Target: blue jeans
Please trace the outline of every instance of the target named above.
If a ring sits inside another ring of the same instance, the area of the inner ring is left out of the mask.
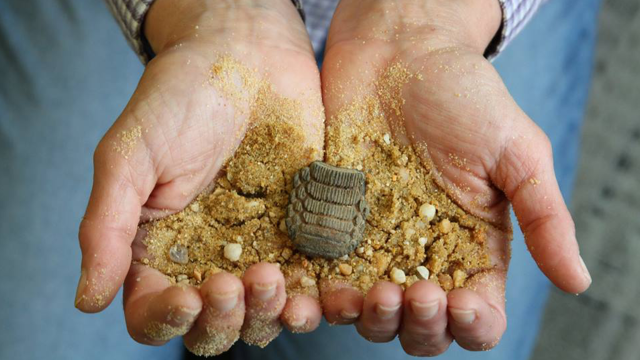
[[[180,339],[160,348],[138,345],[128,337],[118,298],[106,312],[95,315],[80,314],[73,306],[75,287],[79,273],[80,253],[77,243],[77,229],[90,192],[92,172],[92,153],[98,141],[125,105],[143,69],[124,41],[104,5],[99,1],[3,0],[0,4],[0,272],[2,279],[0,291],[0,359],[180,359],[183,352]],[[547,132],[554,146],[556,171],[564,196],[569,198],[575,170],[581,123],[590,77],[598,0],[554,0],[544,7],[529,26],[496,63],[514,97],[527,113]],[[507,291],[509,327],[500,345],[489,353],[478,354],[473,358],[527,359],[534,343],[549,285],[527,254],[519,231],[513,243],[513,256]],[[403,353],[397,341],[386,344],[370,344],[360,338],[352,327],[328,327],[324,324],[315,333],[304,335],[284,334],[264,350],[241,345],[233,347],[234,358],[293,359],[401,359]],[[443,359],[460,359],[469,355],[454,345]]]

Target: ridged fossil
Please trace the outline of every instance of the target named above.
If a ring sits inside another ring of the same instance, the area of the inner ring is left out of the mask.
[[[357,247],[363,237],[369,210],[365,197],[366,186],[364,173],[359,170],[340,168],[317,161],[295,173],[293,189],[290,194],[286,217],[286,224],[289,235],[298,251],[310,256],[318,256],[331,259],[341,257],[350,253]]]

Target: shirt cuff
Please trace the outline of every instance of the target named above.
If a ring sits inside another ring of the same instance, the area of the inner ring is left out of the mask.
[[[502,11],[502,23],[498,32],[485,51],[485,57],[490,60],[495,59],[501,53],[526,25],[536,12],[540,5],[547,0],[499,0]]]
[[[136,53],[143,64],[147,63],[155,56],[145,37],[142,29],[145,16],[147,12],[154,0],[104,0],[116,20],[122,31],[130,46]],[[305,19],[302,3],[302,0],[291,0],[303,19]]]

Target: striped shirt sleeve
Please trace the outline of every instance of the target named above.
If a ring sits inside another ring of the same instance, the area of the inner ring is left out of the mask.
[[[490,60],[499,55],[520,32],[531,19],[538,9],[541,4],[548,0],[499,0],[503,17],[502,24],[498,33],[485,52],[485,56]]]
[[[131,48],[135,51],[142,63],[146,64],[154,55],[144,36],[142,27],[146,13],[154,0],[104,0],[118,23]],[[301,0],[291,0],[299,13],[304,20],[304,15]]]

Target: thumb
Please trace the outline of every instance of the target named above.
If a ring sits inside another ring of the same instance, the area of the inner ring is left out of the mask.
[[[94,182],[88,206],[80,226],[79,239],[82,255],[81,274],[76,295],[75,306],[83,312],[99,312],[110,304],[122,284],[129,269],[132,254],[131,245],[137,230],[142,204],[144,204],[155,183],[154,171],[141,144],[134,144],[141,138],[137,132],[141,129],[135,126],[124,115],[105,136],[98,146],[94,155]]]
[[[519,111],[526,123],[525,132],[515,136],[511,134],[501,149],[496,167],[492,173],[492,181],[504,192],[511,202],[523,233],[529,250],[539,267],[552,282],[562,290],[573,293],[581,293],[589,287],[592,279],[580,255],[575,233],[575,225],[564,201],[555,176],[551,143],[545,134],[523,113]]]

